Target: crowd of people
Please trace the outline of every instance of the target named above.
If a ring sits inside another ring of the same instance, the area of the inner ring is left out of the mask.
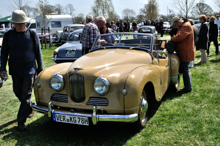
[[[140,26],[155,26],[155,27],[157,31],[157,32],[161,33],[161,37],[163,37],[163,32],[164,34],[163,27],[163,20],[164,19],[160,18],[160,21],[152,19],[151,21],[149,20],[145,20],[145,21],[143,20],[139,23],[137,23],[134,19],[133,22],[129,22],[129,20],[125,20],[124,22],[121,20],[117,21],[116,23],[113,21],[111,21],[111,24],[108,20],[106,23],[107,28],[110,28],[117,32],[131,32],[131,31],[135,32],[137,29],[138,24],[140,24]]]

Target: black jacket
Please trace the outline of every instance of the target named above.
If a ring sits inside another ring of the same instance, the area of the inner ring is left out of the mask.
[[[205,23],[202,23],[200,27],[198,36],[198,40],[196,44],[196,50],[203,49],[207,50],[208,46],[209,38],[209,27],[207,22],[203,22]]]
[[[1,53],[1,64],[0,71],[6,71],[6,65],[8,61],[9,63],[9,74],[13,76],[23,77],[24,76],[29,75],[33,75],[40,72],[43,68],[42,61],[40,44],[39,39],[36,33],[34,31],[33,33],[34,37],[33,40],[31,35],[32,35],[30,31],[26,29],[24,32],[18,32],[14,29],[12,29],[4,34],[4,36]],[[36,61],[37,63],[38,66],[36,66]]]
[[[213,23],[215,22],[210,22],[209,25],[210,29],[209,30],[209,39],[210,41],[215,40],[217,39],[218,35],[218,28],[217,24]]]

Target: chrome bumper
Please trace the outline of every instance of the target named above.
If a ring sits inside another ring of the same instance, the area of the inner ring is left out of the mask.
[[[45,114],[48,114],[48,117],[52,117],[52,114],[61,114],[75,116],[86,117],[91,118],[93,125],[96,125],[98,121],[119,122],[134,122],[138,120],[138,114],[124,115],[103,115],[97,114],[97,108],[95,105],[93,108],[93,112],[92,114],[88,114],[72,113],[56,111],[53,108],[53,104],[54,103],[50,102],[48,104],[48,109],[39,107],[33,104],[32,107],[35,111]]]

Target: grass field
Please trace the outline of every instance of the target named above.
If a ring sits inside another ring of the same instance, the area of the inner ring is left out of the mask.
[[[41,145],[45,146],[50,145],[56,146],[65,145],[112,145],[144,145],[209,145],[220,145],[220,64],[220,56],[215,56],[215,49],[212,43],[210,55],[208,58],[208,63],[201,65],[196,65],[200,60],[200,52],[196,52],[195,68],[190,69],[192,77],[193,91],[187,94],[183,94],[170,92],[166,93],[157,111],[153,113],[151,118],[148,122],[146,128],[140,131],[136,130],[129,123],[99,123],[95,126],[86,127],[67,124],[55,123],[51,122],[47,117],[37,112],[33,118],[27,120],[28,131],[21,133],[17,132],[15,128],[17,126],[16,119],[19,103],[12,90],[12,84],[11,77],[6,81],[0,91],[0,145],[8,146],[15,145]],[[48,49],[42,49],[44,68],[48,67],[55,64],[51,59],[55,47]],[[169,36],[165,36],[161,39],[169,39]],[[183,87],[183,83],[181,79],[181,87]],[[34,100],[34,96],[32,96],[33,102]]]

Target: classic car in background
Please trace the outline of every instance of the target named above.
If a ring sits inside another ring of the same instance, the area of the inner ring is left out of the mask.
[[[79,29],[83,29],[85,25],[83,24],[71,24],[64,26],[63,31],[63,32],[60,39],[61,43],[63,43],[67,42],[68,36],[70,33],[74,31]]]
[[[136,32],[140,33],[144,33],[155,34],[153,35],[158,36],[158,32],[156,30],[155,26],[140,26],[137,31],[134,32],[138,33]]]
[[[163,29],[164,33],[169,33],[172,29],[169,22],[164,22],[163,25]]]
[[[53,60],[57,63],[68,61],[74,61],[80,57],[82,56],[82,46],[80,42],[81,32],[82,34],[82,29],[78,29],[78,30],[73,31],[75,32],[70,33],[66,43],[57,48],[54,52],[54,55],[52,59]]]
[[[168,54],[165,48],[165,41],[159,40],[153,34],[133,33],[113,33],[97,36],[97,37],[89,54],[87,54],[81,57],[72,63],[63,63],[55,65],[44,70],[37,77],[34,84],[34,88],[36,103],[31,106],[37,111],[46,114],[55,122],[69,123],[73,124],[86,125],[96,124],[101,121],[118,122],[132,122],[139,128],[144,128],[149,116],[149,112],[156,101],[161,101],[161,100],[169,86],[178,89],[179,77],[178,71],[179,67],[179,58],[174,54]]]

